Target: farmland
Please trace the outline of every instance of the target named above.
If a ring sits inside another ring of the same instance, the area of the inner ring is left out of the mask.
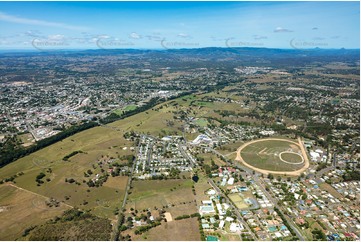
[[[180,179],[176,180],[161,180],[139,181],[134,181],[132,185],[131,194],[129,195],[129,199],[127,203],[127,208],[133,208],[139,210],[147,209],[156,207],[157,208],[170,207],[170,208],[174,207],[171,212],[172,217],[181,215],[185,214],[189,214],[196,211],[196,206],[194,203],[194,196],[191,189],[192,185],[192,181],[189,179],[187,180]]]
[[[0,186],[0,214],[2,221],[0,225],[0,240],[14,240],[19,238],[23,235],[24,230],[32,226],[40,224],[47,220],[59,215],[64,211],[71,207],[61,202],[58,207],[54,206],[50,207],[45,204],[50,199],[25,190],[20,189],[14,186],[4,184]]]
[[[124,139],[121,131],[116,131],[102,127],[97,127],[77,134],[36,152],[4,167],[0,171],[0,178],[3,179],[13,176],[22,170],[23,175],[19,176],[15,179],[17,186],[31,191],[47,197],[51,197],[64,202],[72,206],[77,206],[83,209],[91,209],[94,214],[104,217],[112,217],[114,209],[119,206],[120,202],[124,195],[125,185],[128,179],[126,176],[114,177],[109,177],[108,181],[101,187],[91,188],[84,182],[105,170],[108,169],[108,161],[113,160],[121,164],[127,162],[124,157],[133,153],[129,149],[132,143]],[[66,162],[62,158],[72,153],[69,151],[82,151],[72,156]],[[39,181],[36,177],[41,173],[45,176]],[[89,171],[93,175],[86,177],[85,173]],[[129,148],[124,151],[124,147]]]
[[[197,218],[190,218],[186,219],[168,222],[164,222],[159,226],[155,228],[150,230],[142,235],[136,236],[135,235],[134,240],[142,240],[161,241],[159,240],[166,241],[199,241],[200,237]]]

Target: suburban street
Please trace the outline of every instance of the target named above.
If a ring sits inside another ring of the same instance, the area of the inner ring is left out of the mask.
[[[244,220],[240,213],[239,214],[238,207],[237,209],[225,194],[223,194],[222,190],[218,188],[218,186],[210,179],[208,179],[209,184],[215,189],[218,194],[222,194],[225,199],[226,199],[228,204],[230,205],[234,212],[237,217],[238,220],[242,222],[242,223],[249,232],[249,233],[256,242],[257,240],[257,239],[248,225]]]
[[[289,217],[284,214],[282,209],[277,203],[279,202],[271,196],[266,190],[263,183],[260,181],[258,177],[254,175],[255,176],[252,176],[256,184],[260,187],[262,191],[267,197],[274,205],[274,207],[278,208],[280,212],[281,212],[288,223],[296,234],[299,239],[299,240],[303,241],[305,240],[304,236],[300,233],[293,221]]]

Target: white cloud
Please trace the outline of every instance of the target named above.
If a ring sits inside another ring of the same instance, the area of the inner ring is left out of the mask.
[[[62,40],[66,37],[63,35],[57,34],[55,35],[49,35],[48,38],[50,40]]]
[[[280,27],[277,27],[274,31],[275,33],[288,32],[294,32],[292,30]]]
[[[162,38],[160,35],[148,35],[144,36],[149,39],[148,40],[160,41]]]
[[[267,36],[253,35],[253,37],[255,40],[268,39],[268,37]]]
[[[323,37],[314,37],[313,40],[325,40],[325,38]]]
[[[225,39],[223,38],[219,38],[214,36],[210,36],[210,37],[212,40],[213,41],[225,41]]]
[[[34,37],[42,37],[42,33],[40,31],[36,30],[30,30],[28,32],[27,30],[24,34],[27,36]]]
[[[191,37],[187,34],[183,33],[180,33],[176,36],[183,38],[189,38]]]
[[[143,37],[135,32],[132,33],[129,35],[129,38],[134,39],[140,39]]]
[[[108,35],[107,35],[98,35],[97,38],[102,39],[108,39],[112,37]]]
[[[19,17],[7,14],[3,12],[0,12],[0,21],[2,21],[14,23],[32,25],[41,26],[54,27],[67,29],[74,30],[83,30],[88,29],[88,28],[80,26],[69,25],[64,23],[55,22],[51,22],[42,20],[32,19]]]

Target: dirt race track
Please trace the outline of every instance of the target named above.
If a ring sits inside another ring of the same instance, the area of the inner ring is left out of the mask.
[[[261,140],[255,140],[244,144],[237,149],[237,155],[235,160],[239,162],[243,165],[263,174],[264,174],[268,175],[269,173],[274,174],[280,175],[297,176],[301,175],[309,166],[310,165],[308,157],[300,136],[298,139],[298,145],[296,142],[290,141],[286,139],[274,138],[270,138],[262,139],[262,141],[268,141],[266,140],[273,141],[271,140],[278,141],[287,141],[292,143],[296,143],[300,148],[304,159],[304,165],[301,169],[294,171],[274,171],[263,169],[258,168],[253,166],[249,164],[244,161],[241,155],[241,151],[247,146],[253,143],[259,142]]]

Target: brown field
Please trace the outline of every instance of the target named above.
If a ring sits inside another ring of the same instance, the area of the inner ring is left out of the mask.
[[[49,207],[44,203],[48,200],[47,198],[22,189],[17,188],[8,184],[0,185],[0,221],[1,219],[0,228],[0,240],[14,240],[20,238],[26,228],[43,223],[47,220],[60,215],[66,210],[71,207],[61,203],[59,207]]]
[[[240,240],[240,236],[235,234],[221,234],[220,238],[222,242],[223,241],[238,241]]]
[[[133,146],[133,143],[124,139],[123,136],[124,131],[116,131],[112,129],[104,127],[97,127],[76,134],[63,140],[20,159],[0,169],[0,180],[9,177],[21,171],[25,174],[15,179],[16,185],[22,188],[47,197],[51,197],[75,207],[82,209],[90,210],[95,215],[111,219],[115,218],[114,211],[120,204],[124,196],[125,188],[128,177],[109,177],[102,187],[97,187],[89,188],[85,182],[102,172],[98,161],[105,161],[104,163],[112,157],[119,163],[125,163],[121,156],[132,154],[129,147]],[[41,186],[37,186],[35,179],[40,172],[46,174],[43,180],[44,182]],[[79,153],[69,158],[69,161],[64,161],[63,157],[78,149],[85,153]],[[93,173],[92,177],[85,177],[83,173],[90,169]],[[65,182],[65,179],[74,178],[79,184]],[[104,171],[108,169],[108,164],[103,164]],[[52,172],[48,172],[48,168],[51,168]],[[129,148],[123,151],[123,147]]]
[[[132,240],[141,240],[164,241],[200,241],[199,227],[197,218],[189,218],[187,219],[180,220],[169,222],[162,222],[162,224],[152,229],[141,235],[136,236],[132,236]]]
[[[193,194],[191,188],[193,182],[189,179],[186,180],[180,179],[176,180],[156,180],[138,181],[134,181],[132,184],[131,194],[129,195],[126,208],[132,208],[140,210],[157,207],[157,208],[161,208],[164,206],[176,207],[180,206],[184,206],[184,202],[191,206],[195,206],[191,202],[195,199]]]
[[[209,200],[209,196],[204,193],[209,189],[213,187],[209,184],[208,185],[207,179],[206,177],[200,176],[198,182],[194,184],[195,189],[196,193],[196,198],[197,204],[198,206],[202,205],[202,200]]]
[[[173,219],[179,216],[193,214],[198,212],[198,207],[194,201],[189,201],[184,204],[180,204],[169,208],[165,210],[168,211],[169,211]]]
[[[343,197],[339,192],[330,185],[326,183],[322,183],[320,184],[319,185],[319,186],[321,189],[326,191],[330,193],[330,194],[338,199],[342,199]]]
[[[227,144],[217,148],[217,151],[223,154],[224,155],[226,155],[232,152],[236,152],[239,147],[245,143],[246,142],[240,141],[238,141],[233,143]]]
[[[224,166],[226,163],[219,158],[215,154],[211,153],[202,153],[197,156],[204,158],[204,163],[210,165],[211,165],[211,160],[213,159],[214,162],[219,166]]]
[[[324,231],[323,229],[317,221],[314,220],[316,219],[310,218],[305,218],[307,222],[308,222],[310,227],[308,229],[304,230],[304,234],[305,232],[307,239],[308,237],[308,240],[312,241],[313,239],[312,230],[314,229],[318,229]]]

